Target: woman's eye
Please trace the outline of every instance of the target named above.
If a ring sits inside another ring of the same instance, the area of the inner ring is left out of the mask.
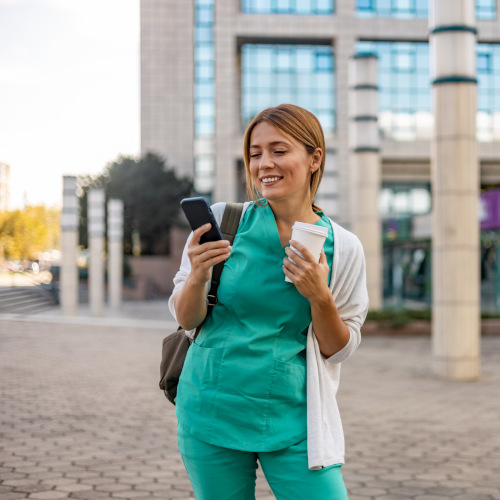
[[[280,151],[275,151],[275,154],[285,154],[286,152],[287,151],[278,150]]]
[[[261,155],[259,154],[261,153],[255,153],[250,155],[251,158],[255,158]]]

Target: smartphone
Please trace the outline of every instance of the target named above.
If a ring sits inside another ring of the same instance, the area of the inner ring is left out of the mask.
[[[223,237],[215,218],[210,207],[204,198],[200,197],[194,197],[181,200],[181,206],[193,231],[207,223],[211,224],[210,230],[202,235],[200,239],[200,244],[210,241],[215,241],[222,240]]]

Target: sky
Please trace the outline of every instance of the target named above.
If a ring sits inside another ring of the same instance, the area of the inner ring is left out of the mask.
[[[138,155],[140,150],[140,35],[139,0],[0,0],[0,162],[10,164],[10,210],[21,208],[27,204],[44,204],[48,206],[60,206],[62,202],[62,175],[98,174],[120,155]]]

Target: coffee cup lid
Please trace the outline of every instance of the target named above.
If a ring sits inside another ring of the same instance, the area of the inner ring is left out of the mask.
[[[327,228],[323,226],[318,226],[318,225],[295,221],[294,226],[293,224],[292,229],[297,229],[327,237],[328,233],[328,228]]]

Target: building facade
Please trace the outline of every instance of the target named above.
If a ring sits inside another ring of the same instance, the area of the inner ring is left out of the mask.
[[[349,229],[356,195],[351,189],[349,127],[349,60],[356,53],[374,53],[378,59],[378,120],[380,137],[381,183],[379,204],[386,247],[384,251],[384,284],[386,295],[398,295],[398,287],[405,286],[399,276],[405,266],[426,274],[426,245],[419,248],[406,244],[415,230],[423,241],[430,233],[425,229],[426,217],[431,208],[430,173],[431,140],[433,136],[433,113],[429,41],[428,0],[185,0],[141,0],[141,152],[153,151],[160,154],[181,173],[193,176],[196,191],[214,201],[240,201],[244,200],[242,152],[242,137],[246,125],[262,108],[287,102],[300,105],[315,113],[323,124],[327,147],[325,176],[316,201],[325,211]],[[477,47],[475,56],[478,86],[477,131],[482,189],[500,187],[500,25],[498,0],[476,0]],[[428,293],[419,285],[415,295]]]
[[[0,212],[9,210],[10,198],[10,165],[0,162]]]

